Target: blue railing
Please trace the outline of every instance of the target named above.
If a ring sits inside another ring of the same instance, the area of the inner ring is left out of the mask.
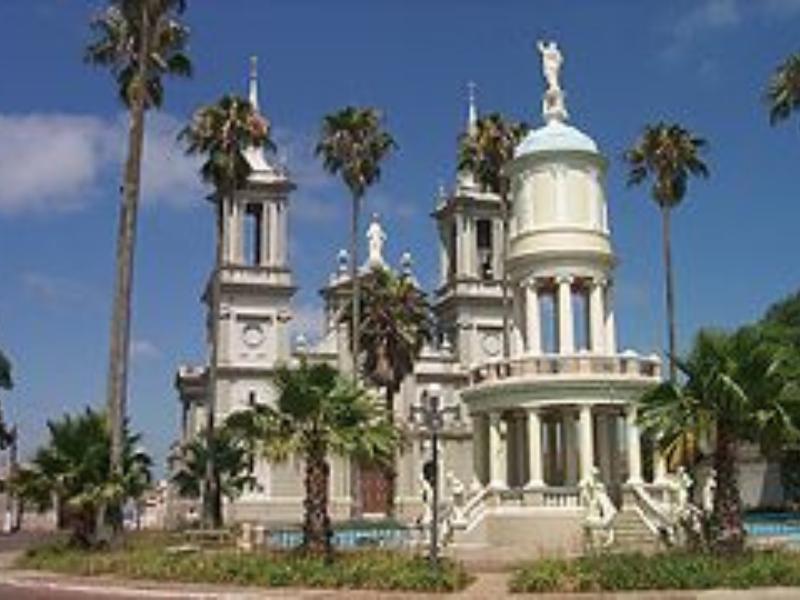
[[[411,542],[412,534],[410,529],[398,526],[372,527],[338,528],[334,530],[332,541],[334,547],[341,549],[356,549],[368,547],[395,548],[406,546]],[[270,529],[266,534],[265,541],[267,547],[275,549],[292,549],[300,546],[303,538],[302,531],[295,528]]]

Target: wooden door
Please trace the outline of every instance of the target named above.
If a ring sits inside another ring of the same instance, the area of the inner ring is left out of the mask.
[[[373,464],[360,464],[359,469],[359,476],[361,507],[361,513],[369,515],[388,515],[391,505],[392,485],[391,478],[386,469]]]

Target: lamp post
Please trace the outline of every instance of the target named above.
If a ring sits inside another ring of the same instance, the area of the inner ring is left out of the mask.
[[[434,567],[438,567],[439,542],[438,538],[439,504],[439,464],[438,447],[439,435],[444,427],[444,419],[449,414],[456,416],[460,415],[458,406],[442,407],[442,390],[440,385],[433,383],[423,391],[421,405],[411,406],[411,420],[419,422],[424,429],[429,433],[432,448],[431,467],[432,503],[431,512],[431,536],[429,560]]]

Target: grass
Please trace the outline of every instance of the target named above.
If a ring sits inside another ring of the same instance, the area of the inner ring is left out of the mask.
[[[710,554],[670,553],[649,556],[634,554],[620,554],[588,556],[572,560],[562,559],[546,559],[519,568],[514,572],[510,581],[510,591],[515,592],[590,592],[636,590],[666,590],[728,588],[744,589],[769,586],[800,586],[800,554],[780,551],[749,551],[737,556],[724,557]]]
[[[440,569],[432,570],[424,558],[403,553],[373,550],[338,554],[332,564],[326,564],[324,560],[291,552],[270,553],[264,552],[242,552],[232,549],[203,550],[196,552],[170,552],[166,549],[175,542],[163,536],[132,536],[124,548],[111,551],[90,551],[73,548],[64,543],[45,545],[28,551],[17,563],[17,567],[84,576],[115,576],[127,579],[272,587],[304,587],[446,592],[463,589],[472,579],[459,564],[444,561]]]

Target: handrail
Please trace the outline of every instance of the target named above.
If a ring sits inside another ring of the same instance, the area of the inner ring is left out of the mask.
[[[658,535],[662,532],[666,532],[670,539],[674,539],[676,523],[665,507],[652,498],[643,485],[634,485],[633,489],[637,502],[637,506],[645,524],[653,533]]]

